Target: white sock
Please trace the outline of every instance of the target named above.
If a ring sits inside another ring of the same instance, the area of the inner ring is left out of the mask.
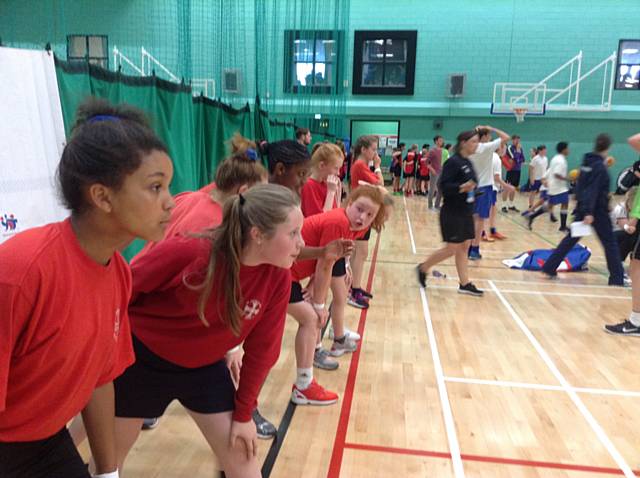
[[[297,376],[295,386],[300,390],[304,390],[308,388],[313,378],[313,367],[309,368],[297,368]]]
[[[633,311],[630,313],[629,320],[634,326],[639,327],[640,327],[640,312],[635,312]]]

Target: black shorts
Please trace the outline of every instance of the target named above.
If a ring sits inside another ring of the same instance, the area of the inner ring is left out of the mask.
[[[360,238],[356,240],[365,241],[369,241],[371,234],[371,232],[372,228],[370,227],[365,234]]]
[[[402,173],[402,169],[400,165],[398,165],[390,168],[390,172],[392,173],[394,177],[401,177]]]
[[[300,283],[296,281],[293,281],[291,285],[289,304],[303,302],[304,300],[302,292],[302,287]]]
[[[461,214],[457,211],[449,211],[443,207],[440,214],[440,224],[443,241],[449,243],[462,243],[475,237],[475,230],[473,216],[470,214]]]
[[[162,416],[168,405],[176,398],[186,409],[199,413],[208,414],[225,412],[234,410],[235,388],[224,359],[207,366],[195,368],[186,368],[165,360],[155,354],[133,335],[133,344],[136,357],[136,362],[114,381],[115,390],[116,416],[132,418],[153,418]]]
[[[631,259],[640,260],[640,231],[636,231],[634,234],[630,235],[623,231],[622,232],[627,236],[623,242],[624,245],[621,245],[619,241],[620,249],[621,261],[624,262],[627,256],[627,254],[631,254]]]
[[[506,176],[506,181],[507,183],[516,187],[519,187],[520,184],[521,172],[520,170],[516,171],[514,170],[510,170],[512,171],[507,171]]]
[[[0,442],[0,478],[87,478],[91,477],[71,438],[67,429],[63,428],[56,434],[46,439],[26,442]]]
[[[418,180],[429,181],[430,177],[428,174],[426,175],[420,175],[418,176]]]
[[[346,275],[346,259],[343,257],[334,263],[332,270],[332,277],[342,277]]]

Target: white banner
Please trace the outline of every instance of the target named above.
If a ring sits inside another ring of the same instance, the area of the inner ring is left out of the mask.
[[[60,220],[67,216],[68,212],[60,203],[56,195],[55,171],[65,144],[64,127],[53,56],[44,51],[35,51],[0,47],[0,243],[19,232],[29,228]]]

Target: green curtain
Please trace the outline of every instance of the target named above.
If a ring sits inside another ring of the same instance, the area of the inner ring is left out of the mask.
[[[127,103],[144,111],[148,116],[155,131],[167,146],[174,165],[174,176],[171,186],[172,193],[198,189],[211,181],[218,165],[228,154],[226,143],[236,132],[249,138],[254,137],[249,106],[239,109],[202,97],[192,97],[191,88],[185,85],[172,83],[153,76],[143,78],[126,76],[84,63],[68,63],[56,59],[56,71],[67,137],[72,129],[75,112],[79,104],[88,96],[103,98],[113,103]],[[128,260],[142,248],[142,241],[136,241],[123,252]]]

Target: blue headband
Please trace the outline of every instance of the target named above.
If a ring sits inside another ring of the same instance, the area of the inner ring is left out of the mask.
[[[248,148],[246,152],[246,156],[250,159],[254,161],[255,161],[259,158],[258,157],[256,150],[252,148]]]
[[[120,118],[116,116],[108,115],[96,115],[88,119],[88,123],[92,123],[104,121],[120,121]]]

